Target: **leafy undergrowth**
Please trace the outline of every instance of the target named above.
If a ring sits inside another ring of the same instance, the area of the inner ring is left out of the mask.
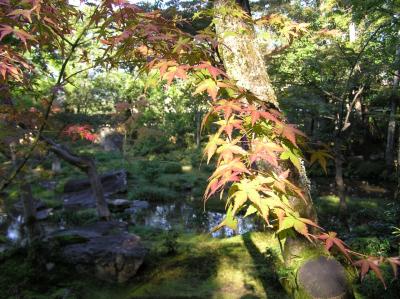
[[[325,196],[315,197],[314,200],[319,218],[325,220],[324,227],[328,230],[337,231],[340,237],[349,245],[352,250],[371,256],[395,256],[399,254],[399,243],[400,239],[393,234],[394,226],[398,226],[399,205],[390,200],[379,197],[374,197],[364,198],[352,196],[346,198],[348,207],[344,222],[343,217],[339,213],[339,199],[334,195]],[[384,264],[381,268],[383,276],[388,287],[386,291],[381,282],[374,273],[369,273],[362,281],[358,280],[353,284],[354,290],[355,298],[359,299],[382,298],[397,298],[400,291],[400,281],[393,278],[393,273],[391,267]]]
[[[399,205],[387,199],[373,197],[367,198],[353,197],[346,197],[348,207],[346,217],[339,215],[339,198],[332,195],[329,196],[315,197],[314,200],[319,218],[324,220],[323,226],[329,230],[336,231],[341,235],[345,234],[348,238],[361,237],[381,237],[393,239],[393,227],[398,225]]]

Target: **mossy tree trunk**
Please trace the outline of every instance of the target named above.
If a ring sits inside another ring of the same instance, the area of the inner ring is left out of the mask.
[[[279,109],[279,104],[266,68],[266,64],[261,51],[256,41],[256,33],[253,24],[238,14],[229,13],[230,8],[235,9],[239,8],[234,4],[239,4],[250,16],[249,1],[215,0],[215,26],[219,44],[219,50],[227,73],[231,79],[235,80],[238,86],[246,89],[251,92],[268,107]],[[326,298],[345,298],[347,294],[347,286],[343,267],[335,261],[330,262],[324,257],[327,253],[322,248],[300,238],[287,239],[284,248],[284,267],[289,268],[293,275],[289,275],[289,281],[282,284],[293,297],[300,298],[316,298],[322,296]],[[291,203],[301,216],[317,222],[317,216],[311,198],[309,190],[309,183],[304,169],[300,172],[292,168],[292,179],[301,187],[308,198],[308,205],[302,200],[292,199]],[[306,273],[303,280],[303,287],[291,287],[297,284],[297,273]],[[329,286],[323,288],[324,294],[314,291],[327,283],[325,281],[330,281]],[[317,265],[307,266],[308,262],[319,261],[322,255],[322,262]],[[323,262],[323,267],[318,266]],[[288,166],[282,164],[283,168]]]
[[[390,113],[388,125],[387,138],[385,154],[386,165],[389,175],[394,170],[395,145],[396,118],[398,103],[398,89],[400,81],[399,77],[400,73],[400,41],[396,48],[395,66],[396,70],[393,78],[392,93],[390,99]],[[398,34],[400,40],[400,30]]]

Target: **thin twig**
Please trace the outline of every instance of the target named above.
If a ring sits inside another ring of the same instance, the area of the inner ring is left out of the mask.
[[[49,118],[52,106],[55,100],[66,70],[66,66],[72,57],[79,42],[85,33],[91,25],[93,21],[92,18],[98,7],[96,8],[90,19],[89,23],[85,26],[73,44],[72,43],[71,49],[67,57],[64,61],[61,67],[57,81],[53,88],[51,98],[47,108],[45,112],[44,119],[31,146],[19,165],[16,167],[9,177],[2,180],[0,186],[0,191],[3,191],[15,178],[25,165],[30,158],[41,138],[42,133],[46,126],[48,118]]]

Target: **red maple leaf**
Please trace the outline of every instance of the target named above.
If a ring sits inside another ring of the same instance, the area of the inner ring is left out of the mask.
[[[338,233],[334,232],[327,232],[329,233],[324,233],[318,236],[317,238],[325,242],[325,248],[329,251],[333,246],[334,245],[346,256],[348,260],[352,260],[349,254],[349,250],[347,249],[347,245],[340,239],[336,237]]]
[[[226,77],[227,77],[227,74],[225,72],[218,68],[214,66],[212,66],[210,62],[208,62],[202,61],[201,63],[193,67],[196,69],[206,69],[214,79],[215,80],[216,80],[218,75],[222,75]]]
[[[360,271],[361,279],[362,280],[363,280],[368,272],[371,270],[375,273],[378,278],[382,283],[383,284],[385,289],[387,288],[380,268],[379,267],[380,262],[381,264],[381,260],[380,258],[372,257],[367,257],[369,258],[362,259],[352,263],[356,266],[361,268],[361,273]]]

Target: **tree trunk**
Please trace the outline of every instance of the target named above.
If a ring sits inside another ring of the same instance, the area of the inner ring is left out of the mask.
[[[92,158],[84,156],[79,156],[72,153],[66,148],[50,139],[42,136],[41,139],[47,143],[50,147],[50,150],[54,153],[60,158],[73,165],[77,167],[88,175],[89,180],[91,184],[92,191],[95,197],[96,201],[96,206],[98,215],[100,218],[108,220],[111,215],[105,198],[102,184],[99,175],[98,175],[95,163]]]
[[[8,105],[12,106],[13,104],[12,98],[11,95],[8,84],[0,78],[0,104],[3,105]]]
[[[62,173],[61,172],[61,162],[59,158],[58,157],[54,157],[53,161],[52,162],[52,172],[56,174]]]
[[[400,158],[400,130],[398,130],[398,140],[397,157],[397,165],[396,169],[397,185],[396,192],[395,190],[394,196],[395,200],[399,201],[400,199],[400,164],[399,166]],[[400,215],[397,216],[400,217]]]
[[[386,147],[385,156],[387,170],[389,174],[392,173],[394,164],[395,139],[396,124],[397,102],[398,99],[397,92],[399,85],[400,65],[399,67],[400,59],[400,42],[397,46],[396,51],[395,65],[396,69],[393,79],[393,89],[392,94],[390,98],[390,113],[388,127]],[[399,33],[399,39],[400,37],[400,31]]]
[[[195,126],[196,124],[195,139],[196,147],[199,148],[200,148],[201,136],[201,124],[202,114],[200,110],[197,110],[195,113]]]
[[[246,89],[251,92],[268,107],[280,108],[272,85],[268,75],[262,53],[257,44],[255,29],[251,22],[233,13],[229,13],[229,7],[235,9],[235,0],[216,0],[214,21],[219,44],[219,49],[227,74],[238,86]],[[302,282],[299,287],[293,288],[298,283],[288,278],[282,278],[282,284],[290,294],[297,298],[345,298],[348,291],[343,267],[335,261],[329,262],[327,258],[322,256],[328,254],[323,249],[299,238],[292,239],[288,238],[285,244],[284,257],[286,270],[293,271],[293,277],[296,277],[297,273],[307,273],[299,278]],[[295,179],[297,184],[302,187],[307,199],[307,204],[302,200],[292,199],[291,204],[301,216],[317,222],[317,216],[311,200],[309,189],[309,182],[304,170],[299,173],[294,168],[291,173],[297,173]],[[310,264],[318,258],[317,263],[322,259],[330,271],[323,270]],[[323,290],[324,294],[318,293],[328,280],[331,288]],[[240,4],[248,4],[248,1],[236,1]]]
[[[28,240],[30,244],[36,240],[40,235],[40,230],[37,222],[36,213],[36,206],[32,194],[31,185],[29,181],[25,178],[21,178],[22,182],[23,182],[20,186],[21,197],[23,205],[24,217],[24,225],[26,229]]]
[[[396,127],[396,117],[397,103],[397,99],[393,96],[391,96],[390,103],[390,113],[388,125],[387,138],[385,155],[386,167],[389,174],[392,173],[393,169],[394,155],[395,135]]]
[[[21,172],[18,176],[18,178],[21,183],[19,183],[20,196],[23,206],[23,214],[24,224],[27,234],[28,240],[29,245],[40,236],[40,229],[37,222],[36,215],[36,207],[32,193],[31,186],[29,179]],[[14,166],[17,165],[17,157],[15,148],[15,144],[14,142],[9,145],[10,153],[11,160]]]
[[[339,198],[339,212],[341,216],[345,215],[347,211],[347,206],[346,199],[345,186],[343,176],[343,162],[342,143],[340,137],[341,136],[337,136],[334,143],[335,145],[335,180],[337,189],[337,193]]]

